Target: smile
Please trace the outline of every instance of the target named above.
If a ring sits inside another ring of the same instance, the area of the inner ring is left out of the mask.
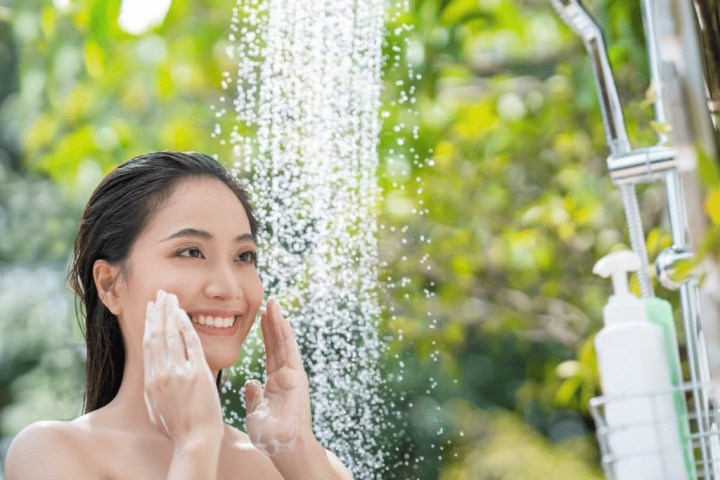
[[[224,317],[207,315],[197,314],[190,314],[189,316],[191,321],[195,324],[209,327],[220,328],[228,328],[232,327],[239,316]]]

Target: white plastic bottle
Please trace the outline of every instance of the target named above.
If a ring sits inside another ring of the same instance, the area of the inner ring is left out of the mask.
[[[647,320],[644,303],[628,290],[627,273],[639,269],[641,260],[632,251],[619,251],[603,257],[594,267],[593,272],[603,277],[612,277],[614,292],[604,309],[605,326],[595,337],[595,346],[603,392],[606,399],[605,414],[608,428],[607,437],[614,460],[612,464],[615,480],[681,480],[689,478],[684,462],[678,426],[678,417],[673,398],[670,364],[663,341],[663,334],[660,328]]]

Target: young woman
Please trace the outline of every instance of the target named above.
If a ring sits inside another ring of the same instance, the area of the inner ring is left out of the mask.
[[[217,386],[223,369],[233,366],[264,298],[263,287],[256,271],[257,224],[244,189],[216,160],[197,153],[156,152],[131,159],[110,173],[95,190],[84,211],[75,245],[70,280],[84,307],[87,358],[84,415],[69,422],[40,422],[27,427],[15,438],[6,458],[6,480],[31,479],[310,479],[315,480],[353,478],[339,460],[321,446],[312,433],[308,384],[291,327],[272,299],[260,319],[265,347],[267,375],[264,387],[254,380],[245,384],[247,434],[224,424]]]

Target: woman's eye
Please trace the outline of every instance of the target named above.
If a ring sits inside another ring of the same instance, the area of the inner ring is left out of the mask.
[[[189,247],[181,249],[177,252],[177,256],[196,258],[204,258],[204,257],[200,249],[196,247]]]
[[[252,251],[242,252],[238,257],[239,261],[246,263],[255,263],[256,261],[256,252]]]

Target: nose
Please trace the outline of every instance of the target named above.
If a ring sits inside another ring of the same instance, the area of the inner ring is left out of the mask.
[[[217,262],[210,270],[205,285],[205,295],[209,298],[220,300],[232,300],[242,297],[242,292],[239,280],[233,270],[233,266],[225,264],[224,262]]]

